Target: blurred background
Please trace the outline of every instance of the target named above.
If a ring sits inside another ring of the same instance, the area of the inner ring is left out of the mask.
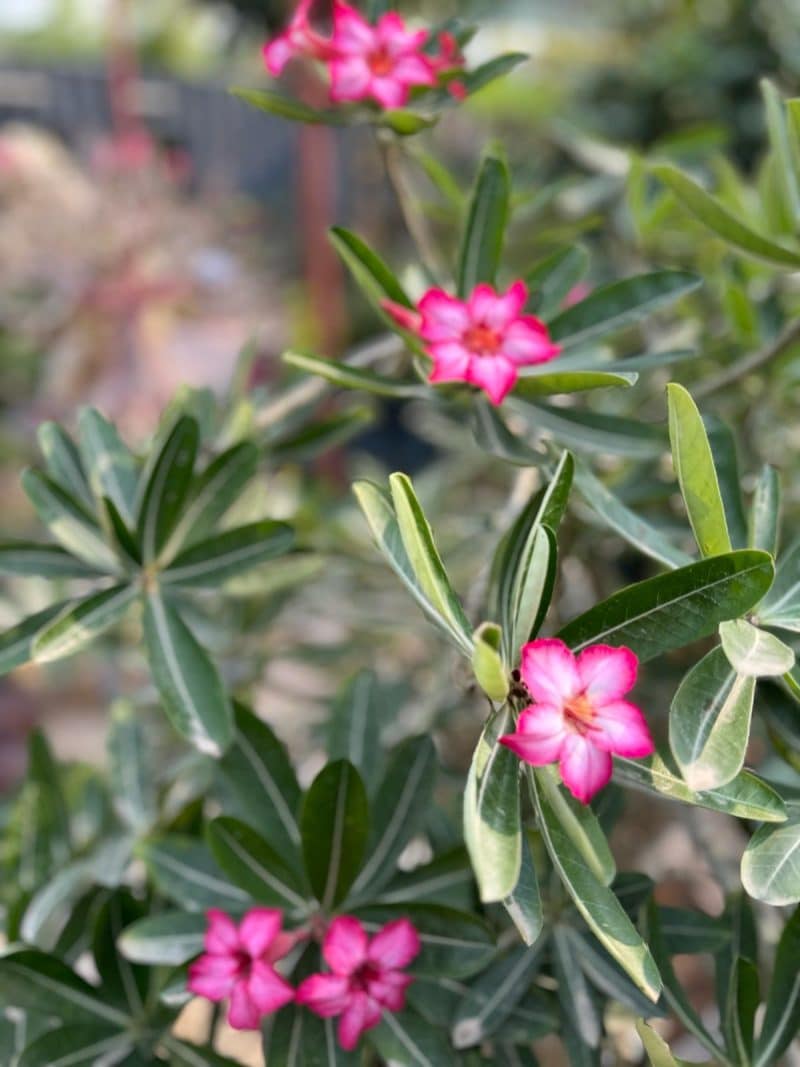
[[[73,424],[78,406],[92,403],[116,420],[133,446],[146,442],[175,391],[187,385],[225,397],[233,387],[270,398],[283,384],[279,355],[290,344],[333,356],[377,333],[379,323],[351,287],[325,238],[326,227],[341,222],[365,236],[399,270],[411,260],[411,245],[385,177],[381,156],[369,131],[296,126],[250,109],[227,92],[230,85],[266,86],[259,47],[289,14],[286,0],[0,0],[0,480],[4,537],[37,531],[17,481],[21,467],[36,460],[35,428],[45,418]],[[510,49],[529,52],[531,61],[447,115],[431,137],[464,191],[470,186],[479,144],[494,137],[504,142],[521,192],[510,259],[526,266],[578,238],[593,251],[592,284],[654,265],[690,267],[716,277],[665,339],[698,347],[697,375],[733,344],[747,351],[770,321],[770,288],[762,271],[721,260],[713,242],[673,231],[664,219],[649,229],[629,203],[631,171],[638,157],[662,153],[683,164],[704,166],[723,152],[744,179],[757,179],[765,135],[758,77],[770,74],[787,95],[800,90],[800,0],[439,0],[400,7],[435,22],[450,16],[479,21],[482,29],[467,51],[471,63]],[[335,683],[380,648],[389,648],[399,683],[408,664],[426,675],[427,702],[413,711],[420,723],[445,698],[432,681],[427,635],[403,634],[397,619],[414,616],[344,504],[354,471],[401,468],[426,472],[429,458],[448,449],[435,418],[388,405],[375,413],[375,423],[336,457],[276,466],[266,487],[272,515],[298,514],[298,525],[323,551],[358,536],[364,557],[325,568],[326,595],[271,602],[268,610],[241,609],[234,622],[247,636],[235,651],[218,642],[230,678],[256,685],[256,703],[303,760],[313,765],[315,728]],[[11,789],[25,768],[25,737],[33,723],[43,723],[61,759],[103,762],[107,705],[120,692],[136,693],[143,680],[134,638],[46,669],[31,665],[0,681],[0,793]],[[688,834],[665,822],[636,865],[663,880],[691,877],[694,904],[718,911],[722,901]],[[499,506],[509,487],[461,457],[442,466],[435,486],[452,501],[448,519],[473,511],[478,476],[483,509]],[[760,458],[783,460],[797,418],[776,432],[775,405],[751,412],[758,392],[742,390],[725,404]],[[576,533],[562,605],[567,616],[639,572],[640,561],[625,554],[606,576],[587,575],[580,533]],[[48,591],[28,580],[0,585],[0,628],[48,601]],[[445,247],[451,238],[451,208],[419,166],[412,189]],[[796,358],[755,388],[782,395],[800,379]],[[291,69],[286,84],[299,96],[319,95],[311,74]],[[456,546],[487,531],[446,521],[443,536]],[[762,295],[756,323],[743,314],[738,290]],[[473,556],[456,548],[449,561],[468,578]],[[726,823],[700,823],[691,832],[719,834]],[[662,418],[661,400],[632,403]],[[593,552],[604,558],[604,542],[591,532]],[[354,585],[364,594],[357,611],[349,601]],[[454,738],[468,756],[474,737]],[[686,665],[677,663],[665,693]]]

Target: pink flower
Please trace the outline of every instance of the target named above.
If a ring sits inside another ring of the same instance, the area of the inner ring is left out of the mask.
[[[485,283],[478,284],[467,301],[462,301],[440,289],[430,289],[419,302],[417,315],[388,301],[383,302],[384,308],[402,328],[419,333],[434,364],[429,378],[431,382],[465,381],[482,388],[494,404],[499,404],[516,383],[520,366],[546,362],[556,357],[562,349],[551,342],[546,326],[536,317],[522,314],[528,294],[525,284],[518,280],[502,295]]]
[[[374,26],[343,0],[334,0],[334,29],[332,41],[333,57],[330,64],[331,78],[331,99],[335,102],[373,100],[388,109],[403,107],[407,102],[412,86],[436,86],[438,79],[433,60],[421,51],[428,39],[428,30],[411,31],[407,29],[402,17],[395,12],[385,13]]]
[[[621,698],[635,685],[638,665],[637,656],[628,648],[597,645],[586,648],[577,656],[559,639],[541,639],[525,644],[521,654],[522,678],[534,702],[520,714],[515,733],[501,737],[500,741],[527,763],[540,767],[558,760],[562,781],[579,801],[586,803],[609,781],[612,771],[612,753],[635,758],[651,754],[655,748],[641,709]]]
[[[263,49],[263,56],[267,70],[274,77],[280,76],[290,59],[294,57],[303,57],[326,59],[332,54],[330,42],[315,31],[310,24],[309,16],[315,0],[301,0],[285,31],[266,44]]]
[[[331,972],[313,975],[302,982],[297,991],[296,1001],[323,1017],[339,1016],[338,1035],[340,1046],[347,1051],[355,1048],[362,1033],[379,1024],[383,1011],[398,1012],[404,1007],[406,988],[414,979],[401,971],[418,955],[421,948],[419,936],[413,924],[407,919],[398,919],[387,924],[370,939],[359,921],[353,917],[341,916],[333,920],[325,937],[322,952]]]
[[[281,930],[282,915],[279,910],[258,907],[250,910],[237,926],[227,914],[214,908],[207,912],[208,925],[204,941],[206,952],[190,965],[187,986],[190,992],[213,1001],[230,1000],[228,1022],[234,1029],[245,1030],[258,1029],[263,1016],[273,1013],[294,999],[294,988],[276,972],[273,965],[290,951],[295,939],[292,935]]]

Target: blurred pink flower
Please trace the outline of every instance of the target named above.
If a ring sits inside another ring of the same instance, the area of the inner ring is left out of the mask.
[[[370,939],[359,920],[348,916],[340,916],[331,923],[324,940],[322,952],[331,972],[312,975],[301,983],[296,993],[296,1001],[322,1017],[339,1016],[338,1037],[341,1047],[348,1051],[355,1048],[363,1032],[378,1025],[384,1011],[397,1012],[404,1008],[406,988],[414,979],[403,971],[419,953],[421,948],[420,938],[413,924],[408,919],[398,919],[387,924]]]
[[[529,294],[523,281],[517,281],[502,295],[486,283],[478,284],[465,302],[439,289],[430,289],[419,302],[417,314],[388,301],[382,305],[401,327],[419,334],[434,365],[428,381],[434,382],[464,381],[482,388],[494,404],[500,404],[517,381],[519,367],[553,360],[562,349],[551,342],[546,326],[536,317],[522,313]]]
[[[204,941],[206,952],[189,966],[188,990],[213,1002],[229,999],[228,1022],[235,1030],[257,1030],[264,1016],[275,1012],[294,999],[294,988],[274,970],[274,963],[289,952],[295,941],[294,936],[281,930],[282,914],[278,909],[252,908],[243,918],[238,927],[228,915],[216,909],[207,911],[208,925]]]
[[[499,741],[532,766],[541,766],[558,761],[561,777],[568,789],[579,801],[586,803],[609,781],[612,771],[612,753],[635,758],[647,756],[655,750],[646,721],[640,709],[622,698],[636,683],[638,659],[629,648],[591,645],[576,656],[560,639],[540,639],[524,645],[521,655],[521,676],[534,702],[521,713],[514,733],[501,737]]]
[[[263,56],[267,70],[274,77],[280,76],[290,59],[303,57],[325,59],[331,55],[330,41],[315,31],[311,25],[309,16],[315,0],[300,0],[296,10],[283,33],[274,38],[263,47]]]
[[[592,286],[585,282],[579,282],[568,291],[563,301],[563,307],[568,308],[573,306],[588,297],[592,291]]]

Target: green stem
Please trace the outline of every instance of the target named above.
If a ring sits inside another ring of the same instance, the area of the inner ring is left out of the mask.
[[[405,152],[395,139],[389,140],[384,137],[379,137],[379,145],[387,176],[394,190],[408,231],[415,245],[422,264],[431,281],[435,281],[446,274],[437,248],[424,214],[418,207],[417,197],[409,185],[404,165]]]

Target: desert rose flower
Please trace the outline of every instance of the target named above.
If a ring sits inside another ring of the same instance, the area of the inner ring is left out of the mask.
[[[267,69],[272,76],[278,78],[291,58],[308,58],[327,59],[331,54],[330,41],[323,37],[312,28],[309,16],[315,0],[301,0],[285,31],[263,46],[263,56]]]
[[[645,757],[655,750],[642,710],[622,698],[635,686],[638,664],[637,656],[628,648],[593,645],[576,655],[559,639],[540,639],[524,645],[521,655],[521,676],[534,702],[520,714],[515,733],[502,736],[499,740],[527,763],[540,766],[558,761],[561,777],[568,789],[579,801],[586,803],[609,781],[612,771],[612,753],[628,757]]]
[[[190,965],[187,986],[190,992],[215,1002],[229,999],[228,1023],[235,1029],[244,1030],[258,1029],[263,1016],[273,1013],[294,999],[294,988],[274,970],[274,963],[290,951],[295,939],[291,934],[282,931],[282,914],[278,909],[252,908],[243,918],[238,927],[228,915],[216,909],[207,911],[208,925],[204,939],[205,953]]]
[[[349,1051],[355,1048],[363,1032],[378,1025],[384,1011],[397,1012],[404,1008],[406,988],[414,979],[403,971],[419,953],[421,946],[418,932],[408,919],[398,919],[387,924],[370,939],[359,920],[348,916],[340,916],[333,920],[324,939],[322,953],[331,973],[315,974],[303,981],[297,990],[296,1001],[322,1017],[340,1016],[338,1027],[338,1039],[342,1048]]]
[[[503,294],[484,282],[477,285],[468,299],[463,301],[440,289],[431,289],[420,300],[417,313],[385,301],[383,307],[402,328],[416,332],[423,341],[434,366],[429,378],[430,383],[464,381],[483,389],[494,404],[500,404],[517,381],[519,367],[549,361],[556,357],[562,349],[551,341],[546,326],[535,316],[522,314],[529,293],[523,281],[517,281]]]

